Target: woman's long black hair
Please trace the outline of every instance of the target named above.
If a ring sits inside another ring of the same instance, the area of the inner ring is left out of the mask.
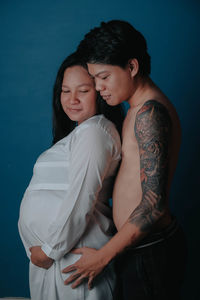
[[[69,134],[76,126],[76,122],[71,120],[66,114],[63,110],[60,99],[61,95],[62,88],[62,84],[65,70],[70,67],[77,66],[81,66],[87,70],[87,65],[80,58],[77,53],[73,53],[65,59],[59,68],[54,86],[53,95],[53,144],[54,144]],[[125,117],[125,113],[122,105],[113,106],[109,106],[101,97],[98,92],[97,99],[97,113],[102,114],[108,119],[114,123],[121,137],[122,125]]]

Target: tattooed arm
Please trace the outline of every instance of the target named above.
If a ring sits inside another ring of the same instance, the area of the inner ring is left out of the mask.
[[[145,103],[142,108],[138,111],[135,122],[135,135],[139,146],[140,162],[140,174],[142,190],[142,199],[139,205],[132,213],[129,218],[129,222],[136,225],[142,232],[148,232],[157,221],[164,214],[166,205],[166,192],[168,180],[169,152],[169,146],[171,135],[171,121],[167,109],[157,101],[151,100]]]
[[[85,277],[89,277],[88,286],[91,287],[92,281],[114,257],[125,250],[129,245],[134,245],[148,233],[156,223],[165,213],[166,201],[166,193],[168,177],[169,155],[169,146],[172,128],[171,121],[167,109],[157,101],[152,100],[146,102],[136,115],[135,125],[134,129],[139,148],[140,162],[140,175],[142,190],[142,198],[140,203],[131,214],[127,221],[113,238],[103,247],[99,250],[84,248],[75,250],[74,252],[83,256],[74,264],[64,269],[65,273],[76,270],[65,282],[67,284],[75,280],[72,286],[75,287],[81,283]]]

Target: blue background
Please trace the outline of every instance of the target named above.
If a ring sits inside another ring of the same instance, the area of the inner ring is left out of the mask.
[[[40,153],[51,145],[51,120],[52,112],[51,107],[52,89],[58,67],[66,56],[73,52],[85,33],[102,21],[113,19],[122,19],[130,22],[143,33],[147,40],[150,54],[152,58],[152,78],[168,96],[174,104],[179,114],[182,125],[182,145],[179,162],[171,194],[171,208],[183,225],[188,240],[189,254],[188,266],[184,288],[184,299],[198,299],[199,274],[197,266],[199,250],[197,246],[200,239],[198,221],[199,217],[200,199],[197,187],[199,183],[199,112],[200,106],[199,102],[200,38],[200,2],[192,0],[159,1],[137,0],[128,1],[106,0],[97,1],[86,0],[82,1],[28,0],[1,0],[0,5],[0,32],[1,36],[0,57],[0,106],[1,110],[0,125],[1,142],[0,151],[1,175],[0,244],[0,296],[28,296],[28,262],[18,234],[17,223],[20,203],[25,189],[31,177],[33,164]]]

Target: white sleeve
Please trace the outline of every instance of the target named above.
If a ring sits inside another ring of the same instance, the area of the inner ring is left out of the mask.
[[[112,156],[114,152],[114,144],[112,138],[101,128],[100,128],[95,125],[83,129],[78,132],[71,146],[71,156],[69,170],[70,182],[69,190],[57,216],[56,220],[50,229],[49,236],[42,248],[46,255],[56,260],[60,259],[63,255],[67,253],[76,245],[86,228],[89,219],[89,215],[93,207],[98,194],[102,186],[102,182],[109,169],[110,164],[112,160]]]

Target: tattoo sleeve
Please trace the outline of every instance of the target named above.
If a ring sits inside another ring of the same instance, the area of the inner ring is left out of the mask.
[[[166,108],[160,103],[154,100],[148,100],[137,113],[135,123],[135,135],[139,146],[140,164],[140,174],[142,190],[142,198],[140,203],[132,213],[129,218],[129,222],[135,224],[143,232],[149,231],[151,227],[159,218],[162,214],[166,204],[166,191],[168,176],[168,163],[169,145],[172,129],[171,119]]]

